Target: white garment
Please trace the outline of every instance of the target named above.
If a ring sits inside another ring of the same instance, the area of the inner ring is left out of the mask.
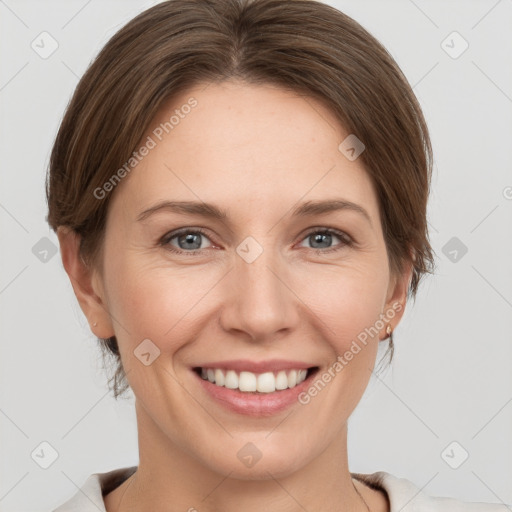
[[[432,497],[420,490],[417,486],[407,479],[397,477],[383,471],[370,474],[351,473],[353,477],[376,489],[382,489],[388,496],[390,504],[390,512],[510,512],[510,505],[500,504],[470,503],[450,498]],[[92,474],[77,493],[69,500],[52,512],[106,512],[102,494],[107,494],[120,485],[137,470],[137,466],[115,469],[109,472]]]

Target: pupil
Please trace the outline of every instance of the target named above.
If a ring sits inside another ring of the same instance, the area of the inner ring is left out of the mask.
[[[325,234],[318,234],[314,235],[314,239],[315,239],[314,243],[322,243],[322,238],[324,241],[324,243],[330,241],[331,235],[327,233],[323,233]]]
[[[195,249],[200,248],[200,241],[198,245],[197,242],[198,237],[199,239],[199,235],[197,234],[186,234],[185,237],[186,244],[188,244],[188,248],[190,249],[191,248]],[[191,247],[190,243],[191,244],[194,244],[195,241],[196,245],[195,247]]]

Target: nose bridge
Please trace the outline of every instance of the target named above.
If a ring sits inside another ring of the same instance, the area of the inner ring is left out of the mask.
[[[285,284],[287,279],[284,264],[272,242],[272,235],[258,240],[250,235],[237,246],[234,266],[231,276],[230,286],[232,297],[224,316],[225,328],[234,328],[245,331],[254,338],[260,338],[271,335],[279,330],[292,327],[298,316],[294,304],[293,295]]]

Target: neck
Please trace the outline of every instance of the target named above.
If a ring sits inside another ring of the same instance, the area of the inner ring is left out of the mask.
[[[259,512],[266,509],[278,512],[326,511],[367,512],[366,502],[372,511],[387,511],[381,494],[352,479],[348,467],[346,426],[337,438],[335,445],[328,445],[319,456],[295,469],[265,471],[256,479],[250,480],[233,477],[234,470],[223,474],[206,466],[171,441],[145,412],[143,407],[138,407],[137,413],[140,461],[136,473],[104,498],[107,512],[140,512],[150,510],[172,512],[215,512],[221,510],[225,512]],[[299,446],[296,454],[291,454],[289,468],[300,453]]]

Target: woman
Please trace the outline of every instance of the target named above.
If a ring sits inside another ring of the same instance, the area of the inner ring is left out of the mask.
[[[356,22],[331,7],[314,1],[170,0],[141,13],[110,40],[80,82],[66,112],[52,151],[47,188],[50,226],[58,233],[63,263],[93,333],[118,360],[113,389],[116,397],[129,386],[135,394],[140,458],[139,466],[91,475],[81,490],[57,511],[223,510],[393,511],[504,510],[502,506],[429,497],[411,482],[384,472],[353,474],[347,466],[347,421],[366,389],[381,340],[392,342],[392,334],[423,275],[433,270],[433,254],[428,239],[426,216],[432,161],[430,141],[421,109],[404,76],[385,49]]]

